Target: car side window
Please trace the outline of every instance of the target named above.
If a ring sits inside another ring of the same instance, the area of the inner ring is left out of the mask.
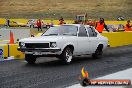
[[[91,27],[87,27],[89,35],[89,37],[97,37],[97,34],[95,30]]]
[[[81,37],[87,37],[87,35],[88,37],[87,32],[84,26],[80,26],[78,36]]]

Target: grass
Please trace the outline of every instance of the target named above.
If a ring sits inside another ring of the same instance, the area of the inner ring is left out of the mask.
[[[132,0],[0,0],[0,8],[1,10],[0,17],[11,18],[34,18],[57,19],[61,16],[62,16],[66,19],[75,19],[75,16],[78,14],[87,13],[89,18],[98,19],[99,17],[103,17],[108,20],[111,19],[115,20],[118,16],[123,16],[127,19],[131,19],[132,17],[132,10],[131,6],[132,4]]]

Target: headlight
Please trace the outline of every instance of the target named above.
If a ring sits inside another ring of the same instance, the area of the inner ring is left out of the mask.
[[[21,42],[20,45],[21,47],[25,47],[25,43],[23,42]]]
[[[50,42],[50,46],[51,48],[55,48],[57,46],[56,42]]]

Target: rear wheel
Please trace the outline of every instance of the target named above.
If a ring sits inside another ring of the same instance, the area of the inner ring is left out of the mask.
[[[35,64],[36,58],[35,56],[28,54],[25,55],[25,60],[30,64]]]
[[[98,59],[102,57],[103,51],[102,52],[103,46],[98,46],[98,47],[95,52],[95,53],[92,54],[92,57],[96,59]]]
[[[66,47],[60,56],[60,57],[66,64],[70,64],[72,60],[73,56],[73,50],[71,48],[67,47]]]

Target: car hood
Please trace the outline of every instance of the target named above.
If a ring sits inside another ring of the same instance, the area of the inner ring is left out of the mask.
[[[62,36],[40,36],[38,37],[31,37],[22,39],[18,42],[32,43],[40,43],[43,42],[41,43],[46,42],[55,42],[59,40],[65,38]]]

